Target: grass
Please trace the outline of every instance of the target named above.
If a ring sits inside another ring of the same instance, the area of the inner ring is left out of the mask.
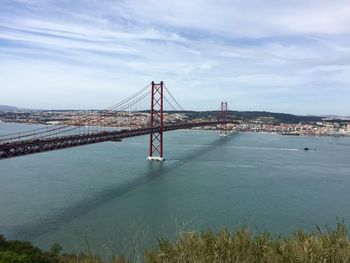
[[[314,232],[308,233],[302,230],[299,230],[288,236],[279,236],[275,237],[267,232],[257,235],[245,228],[232,232],[227,229],[216,232],[210,230],[201,232],[185,232],[180,234],[176,241],[172,242],[166,239],[159,239],[157,248],[146,252],[142,261],[151,263],[194,262],[240,262],[244,263],[265,262],[281,262],[285,263],[292,262],[350,262],[350,245],[347,228],[343,222],[339,222],[335,228],[331,229],[327,227],[323,230],[317,228]],[[29,263],[33,262],[74,263],[121,263],[132,262],[122,256],[116,256],[108,261],[104,261],[99,257],[91,253],[67,254],[59,254],[60,248],[57,244],[53,246],[50,252],[43,252],[27,243],[16,241],[7,241],[0,238],[0,263],[6,263],[22,262]],[[34,257],[32,262],[30,256]],[[42,261],[34,261],[39,259]]]
[[[317,262],[350,262],[350,243],[348,237],[347,229],[344,224],[339,223],[335,230],[326,229],[325,233],[319,229],[312,233],[307,233],[302,230],[297,231],[288,237],[280,237],[273,238],[270,233],[266,232],[260,235],[253,235],[248,229],[242,229],[232,233],[226,229],[216,233],[209,231],[198,233],[183,233],[174,244],[166,240],[159,240],[158,249],[155,251],[150,251],[146,253],[146,261],[149,262],[247,262]]]

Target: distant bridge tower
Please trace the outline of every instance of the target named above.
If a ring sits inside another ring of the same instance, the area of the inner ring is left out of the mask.
[[[228,106],[227,102],[221,102],[220,112],[219,119],[221,122],[220,126],[219,131],[220,136],[227,136],[227,120]]]
[[[160,84],[155,84],[152,80],[151,93],[151,105],[150,128],[150,136],[149,157],[146,159],[153,161],[164,161],[163,154],[163,89],[163,81],[160,82]]]

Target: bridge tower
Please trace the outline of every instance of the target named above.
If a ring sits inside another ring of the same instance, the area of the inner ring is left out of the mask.
[[[227,102],[221,102],[220,112],[219,119],[221,122],[220,126],[219,131],[220,136],[227,136],[227,120],[228,106]]]
[[[155,84],[152,80],[151,91],[151,105],[150,128],[150,136],[149,157],[146,159],[153,161],[164,161],[163,154],[163,89],[163,80],[159,84]]]

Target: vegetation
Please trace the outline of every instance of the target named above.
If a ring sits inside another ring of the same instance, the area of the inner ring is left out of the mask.
[[[44,252],[38,248],[33,246],[30,242],[24,242],[15,240],[11,241],[6,241],[4,237],[0,234],[0,262],[3,263],[45,263],[58,262],[59,254],[61,247],[57,244],[53,245],[54,250],[50,252]]]
[[[280,236],[274,237],[268,232],[258,235],[254,235],[248,229],[241,229],[235,232],[231,232],[226,229],[216,233],[210,230],[198,233],[196,232],[190,232],[182,233],[174,243],[166,239],[160,239],[157,248],[146,252],[144,256],[144,261],[153,263],[162,262],[281,262],[350,262],[350,244],[348,236],[347,227],[342,223],[338,223],[335,229],[326,228],[323,232],[320,228],[311,233],[307,233],[302,230],[297,231],[291,235],[287,237]],[[77,254],[67,254],[59,255],[61,248],[58,244],[54,244],[50,252],[44,252],[27,242],[13,241],[6,241],[2,236],[0,239],[0,263],[29,262],[77,263],[101,263],[105,262],[120,263],[132,262],[121,256],[117,256],[108,261],[104,261],[93,253]]]
[[[254,120],[258,118],[273,118],[271,120],[274,124],[278,124],[282,122],[285,123],[308,123],[313,122],[322,121],[323,117],[313,116],[299,116],[290,114],[280,113],[276,113],[261,111],[233,111],[229,110],[228,113],[228,119],[241,120]],[[186,112],[191,119],[196,118],[202,118],[206,119],[215,118],[219,115],[217,111],[203,111],[199,112],[191,111],[190,112]]]
[[[211,231],[199,233],[189,233],[183,234],[173,245],[166,240],[160,240],[158,250],[148,252],[146,256],[148,262],[350,262],[350,243],[348,238],[347,229],[343,224],[339,224],[335,230],[327,230],[323,232],[319,229],[317,232],[307,233],[301,230],[296,232],[289,237],[281,237],[273,238],[270,233],[264,233],[256,236],[246,229],[242,229],[232,234],[227,230],[223,230],[216,234]]]

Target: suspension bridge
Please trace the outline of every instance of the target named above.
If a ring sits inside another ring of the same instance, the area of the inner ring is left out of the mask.
[[[7,134],[0,136],[0,159],[4,159],[37,153],[50,151],[85,145],[109,141],[120,141],[126,138],[150,134],[148,160],[163,161],[163,133],[169,131],[199,127],[212,126],[216,126],[219,130],[221,135],[227,135],[227,123],[234,123],[227,120],[228,107],[227,102],[222,102],[217,117],[207,121],[190,121],[183,119],[169,118],[168,112],[179,113],[184,112],[184,108],[181,105],[175,98],[163,82],[157,84],[153,82],[131,96],[112,106],[100,111],[90,111],[86,114],[82,116],[75,116],[56,125],[49,125],[21,132]],[[150,111],[143,103],[150,104]]]

